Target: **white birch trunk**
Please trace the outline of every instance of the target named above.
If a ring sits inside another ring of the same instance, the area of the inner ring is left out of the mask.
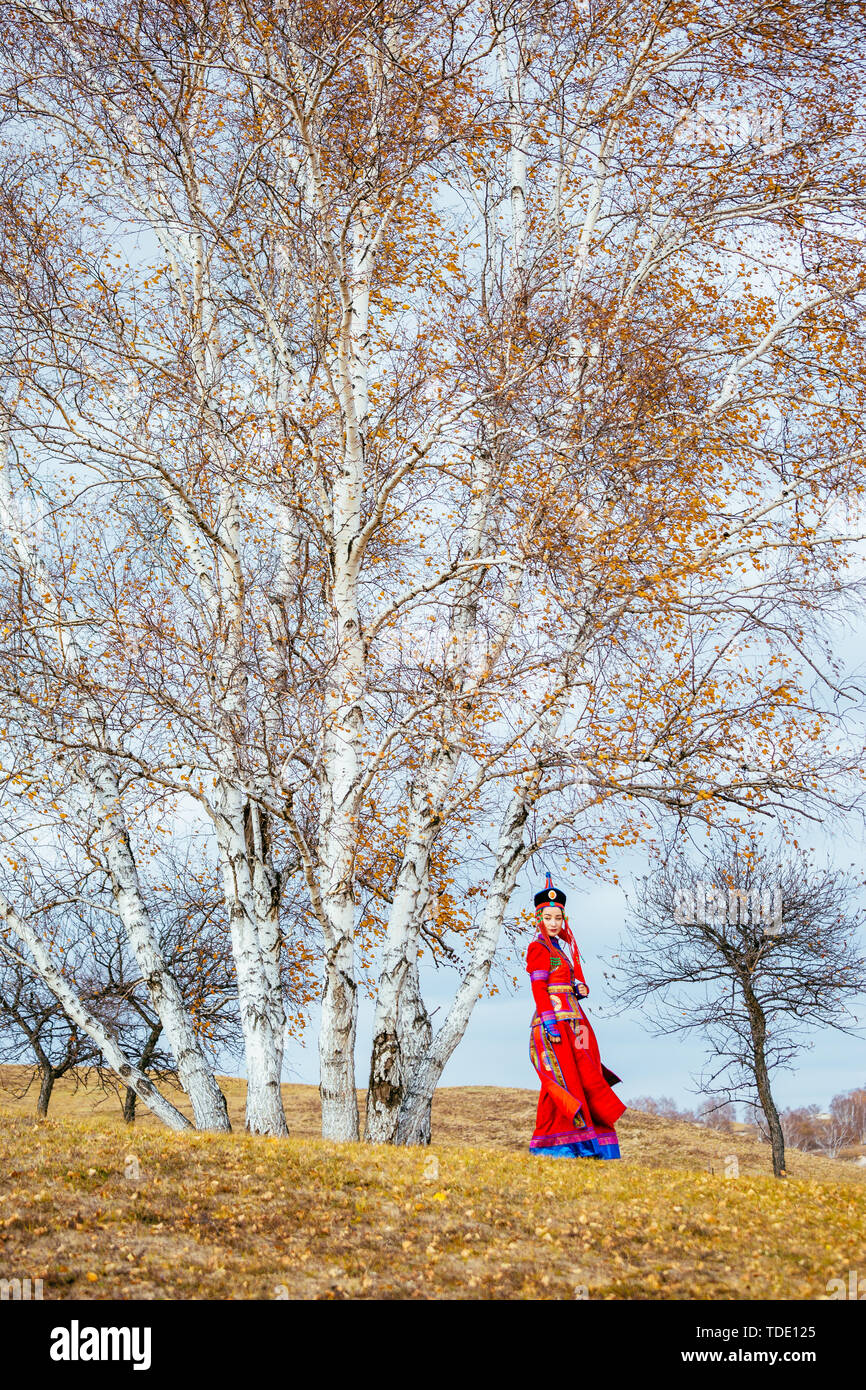
[[[370,1070],[366,1100],[365,1141],[377,1143],[392,1143],[403,1095],[407,1061],[405,1054],[406,1037],[400,1025],[402,1008],[404,1022],[411,1028],[414,1009],[407,1009],[412,959],[415,964],[415,980],[417,985],[417,937],[419,922],[427,900],[428,865],[432,836],[428,817],[416,804],[413,808],[412,826],[403,857],[389,917],[383,962],[378,981]]]
[[[243,774],[242,755],[247,742],[247,682],[244,658],[244,583],[241,565],[241,533],[239,504],[235,489],[226,483],[221,489],[219,532],[222,543],[218,558],[219,589],[209,593],[214,623],[223,638],[216,695],[217,715],[221,733],[215,794],[214,816],[225,900],[230,924],[247,1071],[246,1130],[283,1138],[288,1132],[282,1100],[283,1009],[279,965],[278,903],[269,890],[263,850],[256,884],[256,830],[258,813],[236,782]],[[248,822],[253,833],[247,841]]]
[[[282,935],[280,925],[280,878],[269,861],[267,844],[262,824],[263,814],[256,805],[250,805],[250,818],[253,845],[251,853],[253,894],[264,975],[269,999],[270,1025],[274,1035],[275,1066],[278,1076],[282,1074],[286,1017],[281,971]]]
[[[323,1137],[338,1140],[358,1140],[359,1122],[354,1067],[357,1008],[357,987],[354,953],[355,908],[353,882],[356,836],[355,796],[362,774],[363,703],[365,666],[358,593],[362,494],[364,484],[365,434],[368,413],[369,289],[373,266],[371,233],[362,208],[354,231],[352,289],[344,288],[338,371],[345,439],[341,472],[335,484],[332,517],[332,602],[336,655],[326,692],[320,841],[324,878],[320,899],[329,926],[325,934],[325,974],[319,1043]]]
[[[323,1138],[341,1141],[356,1141],[359,1137],[359,1116],[354,1070],[357,1015],[357,985],[355,977],[353,932],[354,928],[354,904],[350,899],[346,904],[343,923],[338,922],[332,945],[326,949],[325,975],[319,1043],[320,1065],[320,1088]],[[333,897],[329,904],[329,913],[334,921],[336,904]]]
[[[273,1023],[273,1001],[261,944],[254,892],[247,851],[243,817],[244,797],[237,787],[223,785],[219,790],[216,826],[224,894],[228,910],[244,1042],[247,1077],[246,1129],[252,1133],[283,1137],[288,1133],[281,1092],[282,1026],[275,1035]]]
[[[361,771],[358,745],[363,725],[361,698],[363,659],[354,572],[349,544],[338,540],[335,567],[334,603],[339,653],[329,680],[326,700],[327,726],[323,742],[324,776],[320,849],[323,871],[321,898],[329,929],[325,932],[325,974],[319,1042],[323,1138],[339,1140],[358,1140],[359,1122],[354,1070],[357,1000],[354,952],[355,910],[353,884],[355,835],[354,798]],[[344,487],[344,514],[354,512],[357,503],[350,484]],[[352,474],[359,490],[361,472]]]
[[[219,584],[215,580],[208,551],[179,498],[171,496],[173,522],[194,565],[215,628],[223,628],[215,698],[221,736],[213,808],[226,908],[230,923],[247,1070],[246,1128],[251,1132],[282,1136],[288,1134],[280,1087],[283,1049],[284,1013],[279,963],[279,893],[273,870],[264,861],[258,862],[255,846],[258,811],[249,805],[252,847],[247,843],[245,819],[246,795],[236,786],[238,748],[244,747],[247,689],[243,659],[243,624],[244,590],[239,560],[240,530],[237,500],[231,488],[224,487],[221,498]]]
[[[411,938],[408,948],[408,966],[403,988],[400,995],[397,1032],[400,1040],[404,1082],[401,1098],[401,1109],[408,1090],[409,1083],[429,1055],[433,1034],[432,1024],[421,996],[418,963],[418,938],[416,932]],[[416,1126],[414,1142],[420,1144],[430,1144],[432,1128],[431,1104],[419,1118]],[[395,1125],[391,1141],[398,1132]],[[399,1122],[399,1110],[396,1117]]]
[[[511,72],[509,48],[505,30],[499,30],[497,41],[497,57],[501,83],[507,98],[510,142],[509,157],[512,268],[515,276],[519,276],[523,267],[523,256],[527,225],[527,164],[526,143],[528,135],[522,111],[524,70],[520,44],[516,44],[515,71]]]

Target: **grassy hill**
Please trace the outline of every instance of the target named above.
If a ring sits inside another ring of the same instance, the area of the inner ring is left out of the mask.
[[[84,1086],[59,1083],[47,1122],[33,1119],[34,1093],[18,1101],[0,1092],[0,1277],[42,1278],[45,1298],[601,1298],[696,1299],[826,1298],[828,1281],[862,1265],[866,1238],[866,1170],[791,1150],[786,1181],[770,1176],[768,1149],[756,1140],[629,1110],[618,1126],[623,1157],[618,1163],[531,1158],[526,1149],[534,1122],[535,1092],[491,1087],[443,1088],[434,1105],[434,1142],[429,1149],[327,1143],[318,1138],[318,1097],[315,1087],[284,1087],[291,1137],[288,1142],[250,1137],[242,1131],[244,1082],[222,1078],[237,1132],[230,1136],[174,1135],[144,1115],[132,1130],[122,1123],[116,1099]]]

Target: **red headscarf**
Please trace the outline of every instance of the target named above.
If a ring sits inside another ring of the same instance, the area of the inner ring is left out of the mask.
[[[565,941],[570,948],[571,958],[570,964],[573,970],[579,969],[580,958],[576,942],[569,925],[567,917],[560,904],[549,904],[558,906],[562,914],[563,922],[558,938],[560,942]],[[544,908],[547,904],[541,903],[536,911],[539,930],[552,949],[551,937],[543,921],[542,913]]]

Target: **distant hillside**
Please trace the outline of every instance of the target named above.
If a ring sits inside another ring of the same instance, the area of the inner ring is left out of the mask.
[[[741,1174],[771,1174],[769,1147],[749,1133],[724,1134],[700,1125],[628,1110],[617,1126],[623,1161],[646,1167],[725,1173],[725,1159],[735,1154]],[[526,1154],[535,1121],[537,1091],[515,1088],[483,1087],[443,1087],[436,1092],[433,1111],[433,1143],[437,1146],[470,1145]],[[77,1089],[72,1078],[62,1078],[55,1088],[50,1110],[50,1117],[94,1118],[126,1130],[115,1094],[97,1089],[89,1072],[81,1072]],[[793,1149],[786,1150],[788,1176],[809,1179],[866,1183],[866,1168]],[[318,1089],[312,1086],[286,1084],[282,1087],[291,1136],[317,1139],[321,1134]],[[33,1113],[36,1100],[36,1086],[21,1100],[13,1099],[6,1088],[9,1083],[20,1085],[27,1068],[0,1067],[0,1106],[14,1112]],[[233,1128],[243,1133],[245,1082],[234,1077],[218,1078],[226,1096]],[[141,1103],[136,1128],[163,1128]],[[176,1089],[163,1088],[181,1110],[192,1115],[186,1097]],[[359,1103],[363,1117],[364,1092],[359,1090]]]

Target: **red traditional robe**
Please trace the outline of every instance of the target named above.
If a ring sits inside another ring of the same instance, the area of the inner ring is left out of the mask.
[[[595,1035],[578,1001],[589,993],[576,951],[574,968],[556,938],[547,939],[541,934],[528,945],[527,964],[536,1010],[531,1023],[530,1056],[541,1082],[536,1127],[530,1143],[530,1152],[560,1156],[617,1158],[621,1155],[614,1125],[627,1108],[610,1087],[621,1079],[602,1064]],[[558,1043],[547,1037],[541,1024],[545,1021],[555,1026],[562,1040]]]

